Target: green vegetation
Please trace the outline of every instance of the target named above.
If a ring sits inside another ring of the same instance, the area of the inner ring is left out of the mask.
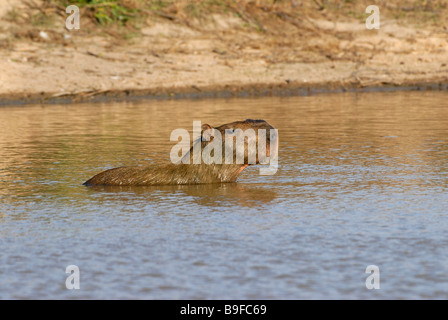
[[[117,24],[121,25],[125,25],[129,22],[150,14],[162,14],[166,17],[181,12],[190,18],[201,18],[206,17],[209,13],[218,11],[223,12],[228,12],[230,3],[235,1],[215,0],[198,1],[152,0],[147,1],[141,0],[80,0],[75,2],[67,0],[46,0],[50,3],[53,3],[58,6],[63,7],[73,4],[90,13],[94,18],[98,24],[103,25]],[[169,12],[163,12],[167,7]]]
[[[125,25],[129,21],[134,18],[135,18],[140,14],[139,9],[136,2],[130,1],[108,0],[77,0],[76,5],[80,8],[84,8],[93,13],[93,16],[100,25],[106,25],[112,23],[117,23],[120,25]],[[61,0],[54,0],[54,2],[61,6],[65,7],[73,3],[73,1]]]

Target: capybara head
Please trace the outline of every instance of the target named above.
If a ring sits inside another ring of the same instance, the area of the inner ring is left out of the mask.
[[[243,121],[238,121],[222,125],[217,127],[213,127],[207,124],[202,125],[201,135],[202,155],[204,161],[216,162],[217,158],[215,154],[220,144],[222,164],[267,164],[268,157],[277,155],[278,141],[277,131],[269,123],[264,120],[257,120],[247,119]]]

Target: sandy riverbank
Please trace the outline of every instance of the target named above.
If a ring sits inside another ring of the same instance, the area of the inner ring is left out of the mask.
[[[446,90],[448,82],[448,31],[444,23],[408,23],[382,15],[380,30],[367,30],[364,20],[339,14],[335,11],[313,9],[313,2],[303,4],[299,1],[267,7],[257,1],[248,2],[240,1],[241,16],[223,12],[211,12],[206,19],[186,19],[181,13],[150,15],[136,32],[130,32],[128,37],[121,37],[116,29],[96,25],[81,16],[81,29],[68,31],[65,27],[66,14],[57,7],[46,7],[37,0],[34,8],[20,1],[0,0],[0,104],[35,102],[63,102],[140,97],[178,98],[183,97],[207,97],[241,95],[306,94],[321,91],[368,90],[384,88],[426,88]],[[47,17],[52,17],[51,22],[26,24],[39,11]],[[300,12],[308,13],[301,17]]]

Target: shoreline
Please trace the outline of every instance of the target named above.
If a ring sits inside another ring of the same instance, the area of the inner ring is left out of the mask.
[[[418,24],[417,18],[398,19],[399,6],[383,10],[380,29],[368,30],[363,17],[354,18],[349,12],[365,12],[364,5],[346,4],[345,9],[317,9],[313,3],[301,5],[285,2],[267,6],[261,2],[249,2],[238,8],[228,3],[227,10],[204,12],[197,17],[189,16],[181,4],[173,4],[165,9],[171,13],[160,16],[160,12],[142,15],[139,28],[134,30],[132,26],[100,25],[88,16],[87,8],[82,12],[83,22],[80,30],[68,30],[65,26],[65,11],[53,2],[39,2],[44,7],[30,7],[28,2],[20,1],[13,4],[6,0],[0,0],[0,22],[0,106],[35,104],[66,104],[86,102],[221,98],[271,96],[304,96],[322,93],[420,90],[448,90],[448,29],[442,22],[448,11],[439,11],[437,23]],[[417,4],[414,11],[419,12]]]
[[[188,86],[172,88],[125,89],[121,90],[90,91],[66,94],[42,93],[20,93],[0,94],[0,107],[36,104],[66,104],[89,103],[98,103],[132,101],[199,99],[241,98],[274,96],[281,97],[304,96],[350,92],[383,92],[406,91],[448,91],[448,81],[420,81],[401,84],[388,83],[377,85],[362,85],[358,83],[326,83],[302,85],[287,84],[269,84],[263,83],[240,85],[214,85],[202,87],[194,86]]]

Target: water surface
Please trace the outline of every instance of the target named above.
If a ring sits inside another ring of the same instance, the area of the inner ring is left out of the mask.
[[[387,93],[349,93],[303,97],[209,100],[155,101],[133,103],[0,107],[0,299],[387,299],[448,299],[448,107],[448,92],[392,92]],[[149,164],[169,161],[171,131],[180,127],[192,131],[193,119],[215,125],[248,118],[265,119],[279,130],[279,171],[273,176],[259,176],[259,166],[246,169],[236,184],[166,187],[88,188],[81,183],[102,170],[123,165]],[[81,274],[79,290],[68,290],[65,285],[67,265],[78,265]],[[368,265],[377,265],[380,271],[380,289],[368,290],[365,285]]]

